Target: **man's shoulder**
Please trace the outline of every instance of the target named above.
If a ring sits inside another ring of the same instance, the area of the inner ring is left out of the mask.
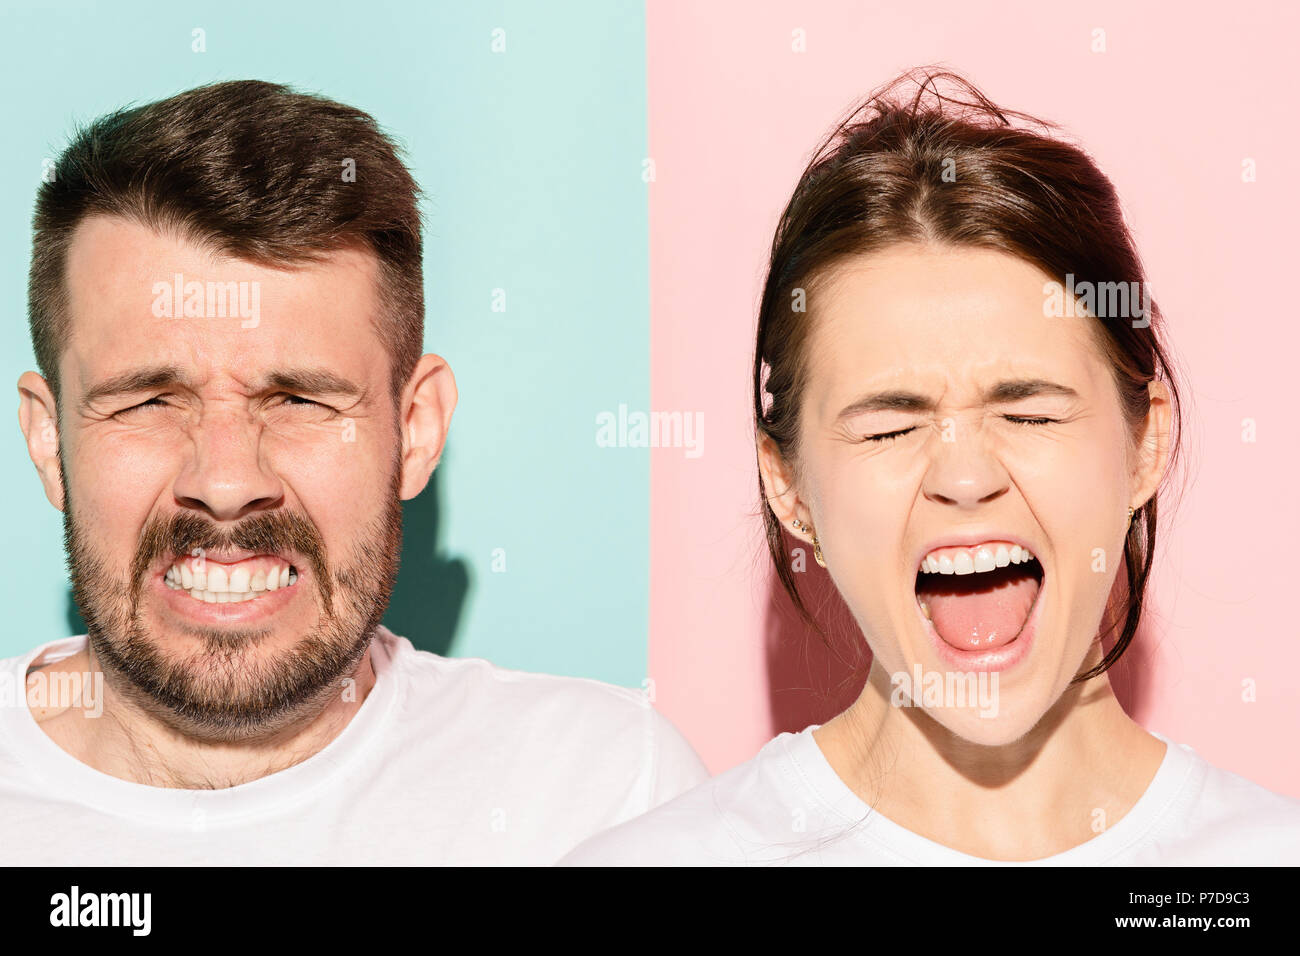
[[[424,725],[472,727],[501,747],[512,749],[532,748],[545,753],[568,752],[576,759],[619,759],[637,762],[690,749],[670,722],[656,711],[647,692],[587,678],[546,674],[502,666],[479,657],[452,658],[415,648],[406,638],[380,633],[390,653],[390,666],[402,675],[404,707],[411,719]]]
[[[650,706],[650,699],[644,691],[587,678],[542,673],[506,667],[480,657],[448,657],[415,647],[409,639],[381,630],[377,636],[387,646],[392,664],[402,671],[412,692],[417,696],[428,694],[444,699],[449,695],[473,695],[478,702],[511,709],[545,709],[559,712],[570,709],[614,715],[641,716]]]
[[[733,767],[639,817],[608,830],[584,842],[561,862],[567,866],[617,866],[622,865],[681,866],[740,865],[773,848],[772,834],[789,833],[792,820],[781,779],[786,774],[781,765],[785,741],[778,737],[763,747],[753,758]]]
[[[417,649],[407,639],[388,633],[380,635],[389,656],[389,666],[401,674],[404,721],[410,733],[423,736],[428,728],[459,728],[459,733],[441,735],[442,740],[472,739],[476,760],[533,776],[533,787],[541,779],[584,781],[584,787],[606,781],[616,790],[631,793],[628,813],[639,813],[708,778],[699,756],[672,723],[656,710],[647,692],[586,678],[551,675],[504,667],[480,658],[452,658]]]

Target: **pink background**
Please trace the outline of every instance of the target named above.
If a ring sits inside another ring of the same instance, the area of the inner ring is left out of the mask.
[[[749,403],[749,364],[764,258],[777,217],[812,147],[852,102],[907,67],[940,63],[966,75],[998,104],[1056,121],[1089,150],[1119,189],[1170,329],[1186,390],[1186,489],[1172,523],[1165,521],[1146,621],[1116,682],[1122,700],[1141,724],[1195,748],[1212,762],[1278,791],[1299,796],[1300,634],[1281,602],[1295,591],[1292,551],[1297,542],[1295,372],[1298,338],[1292,293],[1295,224],[1300,221],[1293,43],[1300,21],[1295,11],[1255,4],[1138,10],[1131,3],[1003,4],[982,13],[966,1],[907,6],[823,1],[792,4],[650,0],[647,11],[650,139],[657,177],[651,188],[652,408],[703,413],[704,455],[692,460],[670,449],[652,455],[650,668],[660,708],[687,734],[715,773],[747,759],[775,733],[822,721],[843,707],[857,691],[850,672],[778,612],[761,536]],[[1107,53],[1091,53],[1092,29],[1105,29]],[[1242,419],[1257,421],[1257,443],[1242,442]],[[1254,158],[1259,181],[1242,183],[1241,163]],[[790,50],[795,28],[806,31],[807,53]],[[1255,680],[1257,701],[1242,702],[1246,679]]]

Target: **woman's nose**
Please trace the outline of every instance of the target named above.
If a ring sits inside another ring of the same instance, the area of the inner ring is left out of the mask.
[[[933,456],[924,478],[922,490],[927,499],[940,504],[971,508],[993,501],[1007,492],[1010,486],[1009,475],[998,459],[987,446],[977,427],[957,428],[951,431],[951,440],[936,439]]]

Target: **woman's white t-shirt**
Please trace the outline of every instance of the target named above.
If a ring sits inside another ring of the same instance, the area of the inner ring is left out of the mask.
[[[752,759],[641,816],[586,841],[561,861],[561,865],[1268,865],[1300,865],[1300,801],[1271,792],[1235,774],[1215,768],[1188,747],[1153,734],[1168,745],[1162,762],[1143,795],[1118,822],[1084,843],[1056,855],[1024,863],[989,860],[965,854],[911,832],[873,810],[845,784],[830,765],[813,736],[814,727],[774,738]]]

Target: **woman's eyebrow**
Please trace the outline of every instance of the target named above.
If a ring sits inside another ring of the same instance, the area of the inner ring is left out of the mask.
[[[925,412],[935,410],[937,403],[933,398],[919,393],[902,390],[887,390],[862,396],[843,409],[837,417],[841,419],[868,412],[889,411]],[[1000,381],[985,391],[982,404],[1002,404],[1040,395],[1048,395],[1070,398],[1079,398],[1077,391],[1067,386],[1044,379],[1014,379]]]

